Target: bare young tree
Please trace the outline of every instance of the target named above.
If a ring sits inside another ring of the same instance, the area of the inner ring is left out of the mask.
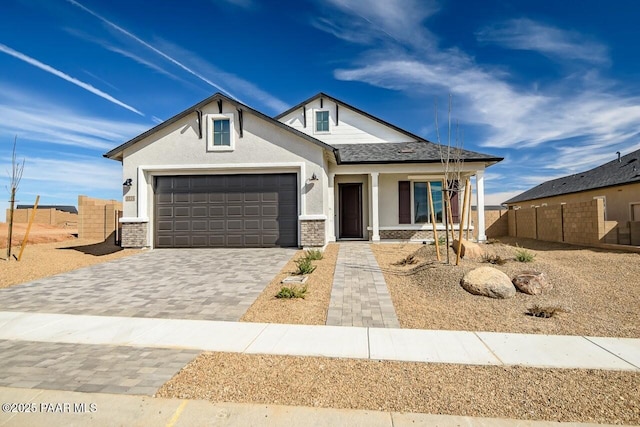
[[[437,99],[434,100],[435,108],[435,124],[437,141],[441,163],[443,167],[444,180],[443,193],[443,217],[446,231],[445,232],[447,265],[450,263],[449,250],[451,231],[451,240],[455,239],[454,233],[452,212],[451,211],[451,199],[460,192],[460,183],[464,160],[462,155],[463,143],[463,139],[459,128],[459,124],[457,120],[455,126],[455,140],[452,142],[452,120],[451,116],[452,108],[452,95],[449,94],[447,125],[447,141],[445,146],[441,141],[438,117]]]
[[[10,194],[10,199],[9,218],[7,218],[8,228],[7,255],[7,262],[11,257],[13,222],[14,218],[15,196],[17,191],[23,174],[25,161],[24,158],[21,163],[17,159],[16,151],[17,141],[17,135],[14,139],[11,162],[11,171],[7,171],[10,179],[8,190]]]

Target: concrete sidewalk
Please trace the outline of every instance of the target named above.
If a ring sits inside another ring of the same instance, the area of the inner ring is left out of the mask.
[[[461,416],[318,408],[255,404],[215,403],[204,401],[156,398],[96,393],[89,394],[65,391],[11,388],[0,387],[0,401],[3,405],[3,410],[0,414],[0,426],[65,426],[80,425],[103,426],[165,426],[169,427],[201,425],[235,427],[266,425],[278,427],[295,425],[332,427],[341,425],[371,427],[406,427],[420,425],[446,427],[513,427],[579,427],[595,426],[601,424],[566,423],[490,418],[477,418]],[[12,407],[12,403],[21,405]]]
[[[574,368],[640,371],[640,339],[536,335],[485,332],[445,331],[379,328],[272,324],[190,320],[157,319],[15,312],[0,312],[0,340],[32,342],[46,342],[213,351],[304,356],[316,356],[437,363],[447,363],[477,365],[514,365],[549,368]]]

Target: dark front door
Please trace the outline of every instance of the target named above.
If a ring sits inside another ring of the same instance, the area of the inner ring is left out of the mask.
[[[362,183],[346,183],[344,184],[339,184],[340,221],[340,238],[362,238]]]

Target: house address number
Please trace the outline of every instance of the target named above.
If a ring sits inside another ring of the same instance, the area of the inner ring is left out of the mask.
[[[125,196],[125,201],[135,201],[135,196]]]

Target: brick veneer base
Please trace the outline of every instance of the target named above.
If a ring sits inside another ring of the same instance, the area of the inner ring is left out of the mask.
[[[301,234],[301,245],[304,247],[323,247],[325,244],[325,220],[301,220],[300,224]]]
[[[144,222],[132,222],[130,223],[122,223],[122,227],[121,246],[125,248],[140,248],[148,246],[147,239],[147,235],[148,223]]]
[[[417,240],[433,240],[433,232],[430,230],[380,230],[380,235],[381,239],[393,239],[408,240],[412,239]],[[444,230],[438,231],[438,235],[444,236]]]

